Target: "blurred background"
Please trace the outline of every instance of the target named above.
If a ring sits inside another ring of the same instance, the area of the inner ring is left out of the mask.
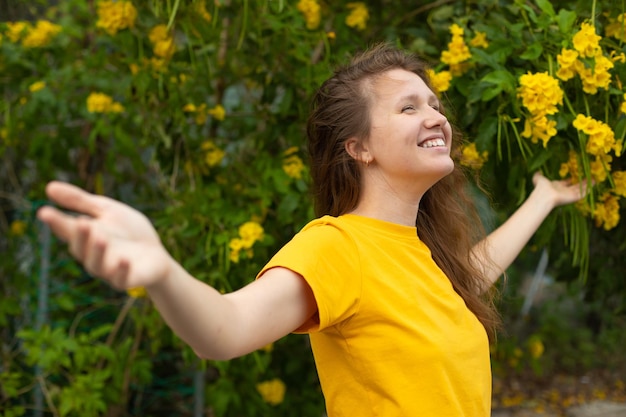
[[[626,194],[626,164],[621,151],[626,130],[624,6],[607,1],[490,0],[386,1],[183,0],[51,1],[0,0],[0,414],[4,416],[323,416],[324,405],[306,335],[292,335],[247,356],[229,362],[201,361],[167,328],[141,288],[120,294],[88,275],[35,218],[35,211],[45,203],[44,185],[57,178],[121,200],[143,211],[154,223],[169,251],[195,276],[226,292],[248,284],[272,254],[313,217],[309,189],[304,128],[312,92],[357,50],[384,40],[419,54],[432,66],[431,78],[455,125],[464,132],[466,143],[454,156],[475,181],[475,194],[488,230],[509,216],[530,192],[532,173],[540,169],[546,176],[595,184],[586,201],[554,211],[499,285],[505,329],[492,346],[495,409],[524,408],[561,415],[568,407],[596,400],[626,402],[626,231],[621,222]]]

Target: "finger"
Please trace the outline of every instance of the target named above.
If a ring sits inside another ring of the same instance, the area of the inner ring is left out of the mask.
[[[101,278],[107,278],[107,268],[105,263],[105,257],[108,245],[106,240],[95,231],[92,230],[85,248],[83,265],[88,272]]]
[[[46,187],[46,194],[54,202],[67,209],[94,217],[98,216],[101,211],[101,205],[102,199],[98,196],[89,193],[78,187],[67,183],[56,181],[51,181]]]
[[[75,234],[76,222],[76,218],[66,214],[52,207],[47,206],[40,208],[37,212],[37,218],[49,226],[53,233],[62,240],[68,243]]]
[[[88,245],[92,232],[92,223],[86,218],[80,217],[75,219],[75,234],[68,240],[70,253],[78,260],[82,263],[84,263],[89,251]]]
[[[130,287],[128,283],[130,274],[130,262],[126,259],[120,259],[111,277],[114,284],[120,290],[129,288]]]

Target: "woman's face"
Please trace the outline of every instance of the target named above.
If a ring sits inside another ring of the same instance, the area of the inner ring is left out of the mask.
[[[417,74],[401,69],[393,69],[382,74],[371,83],[370,112],[371,128],[366,147],[373,162],[367,169],[373,169],[392,185],[403,185],[427,189],[454,169],[454,164],[450,156],[451,139],[452,135],[451,127],[444,115],[439,112],[439,99]]]

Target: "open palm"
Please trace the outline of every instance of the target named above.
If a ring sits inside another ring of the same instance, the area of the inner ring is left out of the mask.
[[[94,195],[67,183],[51,182],[46,188],[48,197],[62,207],[80,215],[70,215],[52,207],[42,207],[38,213],[38,218],[49,226],[56,236],[68,243],[70,253],[93,275],[102,278],[118,289],[122,289],[141,286],[149,286],[162,280],[167,276],[173,261],[163,246],[155,230],[148,219],[140,212],[124,204],[104,196]]]

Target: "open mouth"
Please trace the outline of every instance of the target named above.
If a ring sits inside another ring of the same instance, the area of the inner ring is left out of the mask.
[[[429,139],[422,142],[418,144],[419,147],[426,148],[441,147],[445,147],[446,145],[444,140],[440,138],[435,138],[437,139]]]

